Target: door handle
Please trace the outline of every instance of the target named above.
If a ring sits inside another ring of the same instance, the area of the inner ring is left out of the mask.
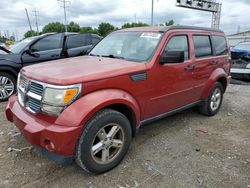
[[[51,55],[51,57],[59,57],[59,55],[58,54],[55,54]]]
[[[196,66],[193,64],[191,65],[187,65],[184,69],[187,71],[193,71],[194,70]]]
[[[217,65],[218,63],[218,61],[214,60],[212,62],[211,60],[211,65]]]

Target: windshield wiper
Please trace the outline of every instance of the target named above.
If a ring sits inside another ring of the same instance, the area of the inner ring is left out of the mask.
[[[96,55],[96,54],[91,53],[87,55],[92,56],[102,57],[100,55]]]
[[[118,59],[126,59],[124,57],[120,56],[116,56],[112,54],[108,55],[103,55],[100,57],[106,57]]]

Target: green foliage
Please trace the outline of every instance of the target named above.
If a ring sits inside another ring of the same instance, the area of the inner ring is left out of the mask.
[[[170,26],[174,25],[174,20],[170,20],[165,23],[166,26]]]
[[[33,30],[31,30],[27,31],[24,35],[24,38],[26,38],[38,35],[38,33],[37,32]]]
[[[122,26],[123,30],[125,28],[141,27],[148,26],[148,24],[140,22],[138,23],[131,22],[133,23],[124,23]]]
[[[98,34],[98,30],[94,28],[94,29],[91,27],[81,27],[80,32],[81,33],[89,33]]]
[[[64,24],[57,22],[54,22],[50,23],[44,26],[42,32],[44,33],[57,32],[61,33],[59,32],[65,32],[65,29]]]
[[[99,23],[98,30],[99,35],[104,36],[108,35],[110,33],[115,30],[115,27],[109,23],[101,23],[100,25]]]
[[[70,32],[80,32],[81,28],[79,25],[79,24],[72,22],[71,21],[67,27],[69,33]]]

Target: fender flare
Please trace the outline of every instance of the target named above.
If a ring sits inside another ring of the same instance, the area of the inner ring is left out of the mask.
[[[206,84],[202,93],[201,99],[203,100],[207,100],[208,96],[212,89],[214,84],[221,78],[225,78],[227,81],[227,75],[224,69],[220,68],[219,68],[215,70],[214,70],[212,74],[210,76]]]
[[[87,122],[92,118],[95,113],[104,108],[111,105],[117,104],[121,104],[125,105],[130,108],[134,115],[135,123],[135,127],[139,126],[140,122],[140,109],[138,104],[134,97],[133,97],[128,93],[122,90],[116,89],[103,89],[105,90],[100,90],[89,93],[83,96],[74,102],[65,109],[60,116],[56,119],[55,124],[59,125],[76,126],[82,126],[84,127]]]

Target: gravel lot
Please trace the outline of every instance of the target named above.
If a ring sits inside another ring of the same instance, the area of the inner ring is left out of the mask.
[[[116,168],[108,173],[96,176],[88,174],[81,170],[77,165],[73,164],[69,166],[59,166],[52,161],[36,154],[34,152],[28,143],[14,126],[10,123],[6,121],[4,110],[6,103],[0,103],[0,187],[118,187],[197,187],[231,187],[250,188],[250,86],[236,85],[230,85],[225,96],[222,108],[218,115],[209,118],[201,115],[192,109],[143,127],[132,143],[128,154],[120,165]]]

